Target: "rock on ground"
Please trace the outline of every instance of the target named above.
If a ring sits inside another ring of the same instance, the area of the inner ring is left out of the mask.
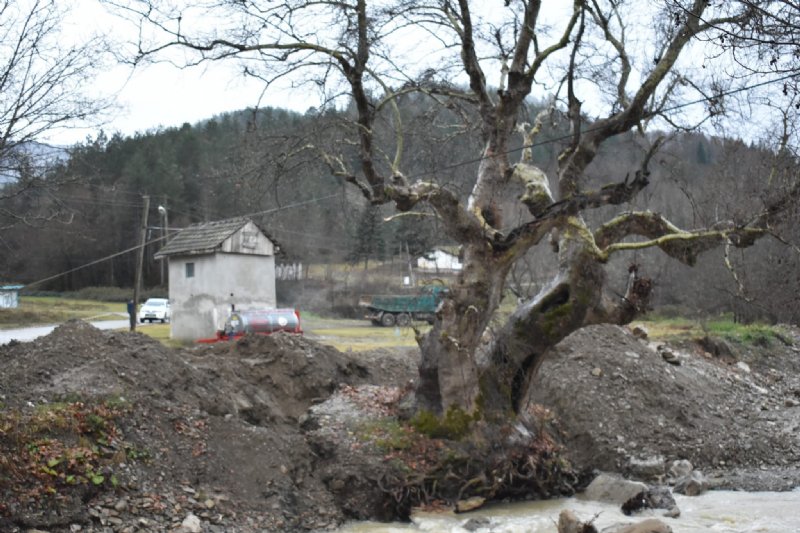
[[[638,494],[647,490],[647,485],[643,483],[624,479],[618,476],[604,473],[601,473],[588,485],[581,496],[589,500],[617,504],[621,505]]]

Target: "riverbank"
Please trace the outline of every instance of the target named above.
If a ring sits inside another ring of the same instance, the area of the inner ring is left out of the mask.
[[[593,519],[593,523],[600,532],[619,524],[641,521],[641,517],[633,519],[622,514],[618,506],[575,497],[541,501],[493,505],[466,515],[449,513],[417,513],[409,524],[367,522],[349,523],[338,529],[336,533],[411,533],[415,532],[462,533],[469,531],[480,533],[506,532],[553,533],[561,511],[569,509],[584,520]],[[800,520],[800,492],[766,492],[710,491],[699,497],[676,496],[677,503],[682,511],[680,518],[665,520],[674,533],[693,533],[711,531],[724,531],[740,533],[785,533],[795,531]]]

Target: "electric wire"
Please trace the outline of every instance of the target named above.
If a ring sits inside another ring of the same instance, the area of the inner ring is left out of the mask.
[[[121,207],[125,207],[133,209],[141,209],[143,204],[137,204],[125,202],[119,202],[107,200],[83,198],[72,196],[67,196],[59,194],[53,194],[52,198],[57,201],[67,203],[75,203],[102,206]]]
[[[188,228],[176,228],[175,233],[154,238],[126,249],[72,268],[62,272],[25,284],[26,288],[44,283],[72,273],[79,270],[95,265],[140,249],[149,245],[172,237]],[[262,211],[246,215],[240,215],[239,217],[245,218],[262,214],[267,214],[284,210],[303,206],[328,200],[339,195],[335,194],[283,206]]]
[[[106,192],[126,194],[140,198],[142,193],[133,191],[123,188],[119,188],[115,185],[103,185],[99,184],[85,183],[84,186]]]
[[[268,230],[272,233],[281,233],[300,236],[312,240],[322,246],[330,245],[347,246],[348,243],[337,239],[331,239],[319,234],[314,234],[289,230],[282,228],[272,227]],[[297,245],[300,243],[293,243],[293,245]]]
[[[74,272],[106,261],[114,258],[137,250],[148,245],[162,240],[167,238],[167,236],[163,236],[147,241],[143,244],[139,244],[135,246],[92,261],[87,263],[33,282],[25,284],[25,288],[41,284]]]
[[[726,91],[716,94],[714,98],[720,98],[785,81],[798,77],[800,74],[795,73]],[[485,155],[480,157],[466,160],[437,168],[410,175],[407,179],[413,179],[434,174],[472,164],[488,159]],[[533,148],[572,139],[574,134],[568,134],[552,138],[510,149],[500,153],[507,155],[521,151],[527,148]],[[702,103],[711,101],[710,97],[704,97],[686,102],[661,110],[660,113],[666,113]],[[257,216],[270,213],[271,209],[242,215],[237,215],[242,217]],[[591,127],[581,130],[581,134],[599,131],[600,127]],[[141,194],[123,189],[119,189],[114,191],[134,195]],[[117,205],[134,207],[143,205],[133,203],[126,205],[121,203]],[[91,184],[87,184],[91,187],[97,188],[102,190],[102,186]],[[174,210],[178,213],[191,216],[191,214],[183,211]],[[328,198],[338,195],[332,195]]]
[[[790,79],[800,77],[800,73],[794,73],[785,76],[722,92],[713,97],[719,98],[789,80]],[[490,158],[486,156],[480,156],[480,157],[467,160],[411,175],[406,178],[411,179],[415,179],[424,176],[428,176],[440,172],[454,169],[477,163]],[[521,151],[527,148],[533,148],[572,139],[574,136],[573,132],[561,136],[532,143],[528,145],[524,144],[517,148],[509,149],[503,152],[497,152],[495,156],[499,154],[507,155]],[[659,114],[667,113],[698,104],[712,101],[712,98],[706,97],[695,100],[682,103],[659,111]],[[580,134],[592,133],[601,129],[601,127],[591,127],[581,130]]]
[[[165,235],[138,245],[54,275],[26,284],[26,287],[40,284],[82,269],[139,249],[144,246],[167,238]],[[339,196],[339,193],[283,206],[237,216],[244,218],[265,215],[283,210],[313,204]],[[714,97],[719,98],[797,78],[800,74],[794,73],[792,74],[719,93]],[[481,157],[463,161],[409,176],[408,178],[412,179],[480,162],[489,158],[481,155]],[[554,143],[573,138],[572,133],[507,150],[504,155],[518,152],[526,148],[532,148]],[[712,101],[708,96],[699,99],[683,103],[661,110],[660,113],[666,113],[702,103]],[[598,131],[600,127],[591,127],[580,132],[583,134]],[[122,191],[131,194],[128,191]]]

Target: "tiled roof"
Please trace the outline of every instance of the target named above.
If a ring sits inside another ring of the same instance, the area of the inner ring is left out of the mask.
[[[458,256],[461,251],[461,247],[458,245],[441,245],[439,246],[435,246],[432,250],[439,250],[454,256]]]
[[[194,224],[182,230],[163,247],[154,257],[160,257],[181,254],[193,254],[212,253],[229,237],[250,221],[248,218],[239,217],[230,219]]]

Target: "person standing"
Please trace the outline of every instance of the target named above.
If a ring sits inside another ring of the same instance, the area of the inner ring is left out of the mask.
[[[136,308],[134,300],[130,299],[127,303],[127,311],[129,316],[130,326],[130,331],[135,331],[136,315]]]

